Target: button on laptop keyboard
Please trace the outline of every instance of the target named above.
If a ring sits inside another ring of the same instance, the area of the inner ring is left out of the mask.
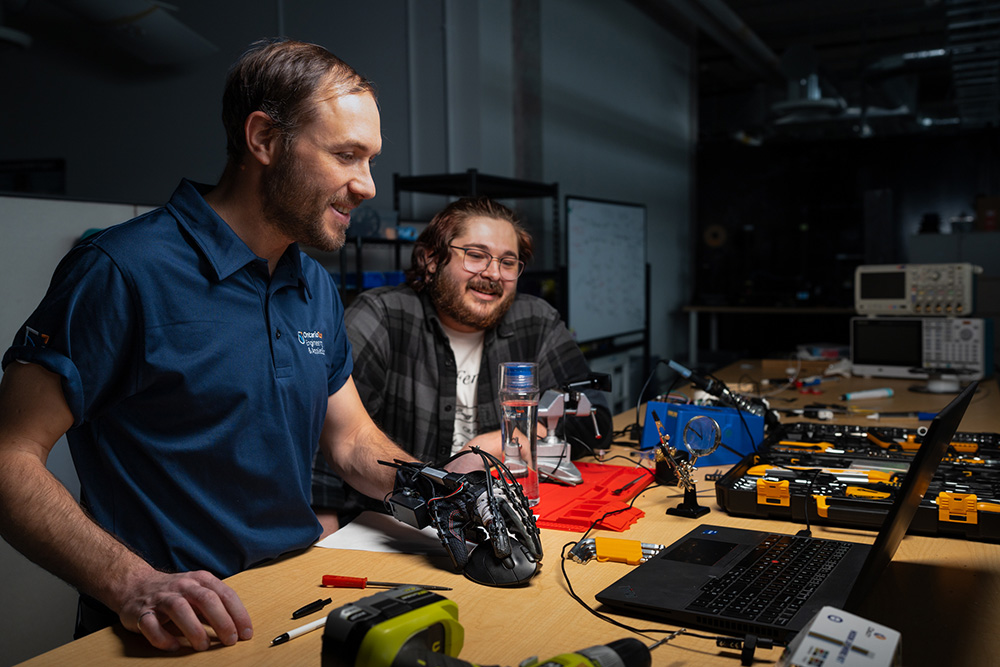
[[[686,608],[695,612],[782,626],[786,625],[809,597],[821,584],[850,549],[849,544],[829,540],[774,534],[766,537],[758,546],[727,572],[704,585],[700,596]]]

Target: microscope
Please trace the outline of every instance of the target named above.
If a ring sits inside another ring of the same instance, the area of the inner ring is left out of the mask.
[[[598,426],[595,407],[583,392],[584,389],[596,389],[602,391],[611,391],[611,376],[603,373],[590,373],[586,379],[565,384],[558,390],[550,389],[543,394],[538,405],[538,417],[545,420],[547,431],[546,436],[537,442],[538,473],[545,479],[567,485],[577,485],[583,482],[582,476],[571,459],[571,447],[569,442],[558,436],[556,430],[559,420],[564,417],[591,417],[597,439],[603,438]],[[604,452],[594,452],[598,456]]]

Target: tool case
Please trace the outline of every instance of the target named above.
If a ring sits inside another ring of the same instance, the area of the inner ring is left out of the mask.
[[[757,452],[748,454],[715,483],[717,503],[732,515],[801,522],[819,523],[878,530],[926,430],[892,427],[833,425],[805,422],[783,424],[771,430]],[[1000,435],[993,433],[958,433],[954,438],[912,522],[909,533],[1000,542]]]

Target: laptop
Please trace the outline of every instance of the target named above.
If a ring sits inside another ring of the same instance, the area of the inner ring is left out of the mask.
[[[673,624],[705,628],[738,635],[754,634],[785,642],[803,628],[824,604],[854,612],[893,557],[914,516],[979,384],[974,381],[934,418],[903,480],[873,545],[702,524],[596,595],[597,601],[628,614],[660,618]]]

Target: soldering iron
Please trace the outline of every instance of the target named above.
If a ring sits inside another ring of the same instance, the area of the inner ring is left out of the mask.
[[[768,426],[774,426],[780,422],[778,415],[772,410],[763,399],[751,399],[731,391],[725,383],[715,378],[701,376],[671,359],[668,363],[670,368],[689,381],[696,387],[717,398],[721,405],[735,408],[762,417]]]

